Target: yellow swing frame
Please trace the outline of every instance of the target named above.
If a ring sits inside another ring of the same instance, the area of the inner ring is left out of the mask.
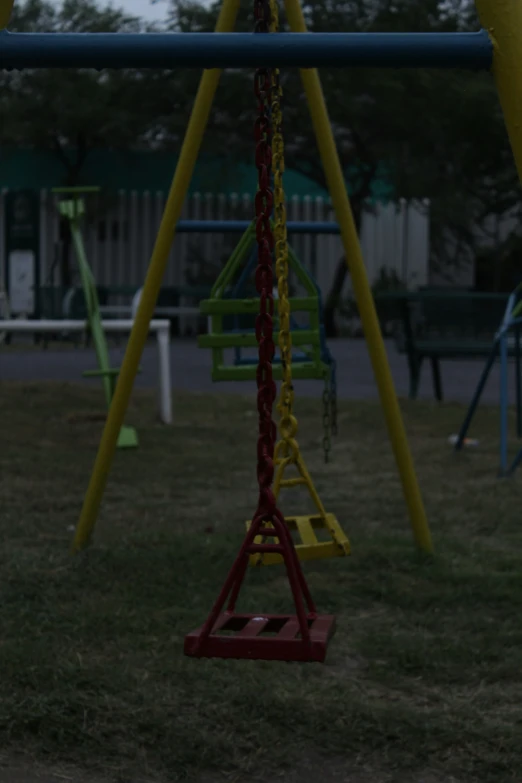
[[[95,526],[115,451],[119,432],[128,406],[139,363],[146,341],[173,240],[197,159],[221,73],[220,69],[208,69],[203,72],[153,252],[138,310],[118,379],[116,389],[84,500],[73,543],[73,551],[80,551],[89,542]],[[415,541],[423,551],[433,551],[431,536],[398,402],[391,372],[362,255],[358,237],[317,69],[307,69],[300,71],[329,191],[339,225],[346,258],[376,380],[408,508]],[[223,0],[216,28],[217,33],[233,32],[241,0]],[[307,33],[307,28],[299,0],[285,0],[287,17],[293,33]],[[512,51],[509,62],[517,63],[518,59]]]

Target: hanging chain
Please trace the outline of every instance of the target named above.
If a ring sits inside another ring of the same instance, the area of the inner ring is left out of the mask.
[[[271,13],[270,0],[254,0],[254,9],[255,33],[266,33],[270,32],[271,20]],[[261,71],[264,73],[267,72],[271,75],[269,69],[262,68],[264,69],[256,69],[256,75]],[[256,97],[258,93],[256,89]]]
[[[324,434],[323,439],[324,459],[325,463],[329,463],[329,456],[331,449],[331,438],[338,435],[337,384],[337,364],[335,359],[330,354],[329,361],[329,368],[328,373],[325,377],[325,383],[323,395],[323,428]]]
[[[255,278],[257,290],[260,296],[260,310],[255,327],[258,344],[259,359],[256,377],[258,393],[259,432],[257,454],[257,474],[259,489],[259,502],[256,517],[261,514],[270,520],[276,511],[276,503],[272,488],[274,473],[274,453],[277,431],[272,416],[274,402],[276,398],[276,387],[272,374],[272,362],[275,352],[273,337],[273,313],[274,309],[273,290],[273,261],[274,239],[270,222],[273,205],[273,195],[270,185],[272,162],[272,124],[270,115],[272,76],[271,69],[257,68],[255,75],[255,93],[258,100],[258,114],[255,125],[255,139],[256,145],[255,160],[258,171],[258,190],[255,197],[256,227],[256,236],[258,248],[258,264]],[[254,0],[255,33],[270,33],[271,16],[269,0]]]
[[[338,422],[337,399],[337,366],[336,361],[332,358],[330,382],[331,386],[331,432],[334,437],[338,435]]]
[[[337,408],[337,368],[335,359],[332,357],[329,365],[329,369],[328,373],[325,377],[325,382],[322,400],[323,402],[323,439],[324,461],[326,463],[330,462],[331,440],[332,436],[336,437],[338,433]]]
[[[323,440],[324,462],[329,463],[329,456],[331,449],[331,400],[330,375],[325,376],[325,383],[322,400],[323,402]]]
[[[289,273],[288,256],[287,223],[283,177],[285,167],[284,158],[284,141],[282,129],[282,91],[279,68],[272,71],[272,98],[271,109],[274,134],[273,139],[274,204],[275,222],[275,254],[278,289],[279,335],[278,343],[280,351],[282,371],[282,383],[278,407],[280,418],[280,431],[283,442],[283,452],[286,457],[290,454],[290,439],[295,438],[297,431],[297,422],[293,414],[294,390],[292,376],[292,342],[290,328],[290,310],[288,277]],[[277,0],[270,0],[270,5],[272,18],[271,33],[279,33],[279,12]]]

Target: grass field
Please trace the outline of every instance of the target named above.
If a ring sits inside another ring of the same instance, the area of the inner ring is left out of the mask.
[[[204,783],[283,780],[304,783],[450,783],[501,783],[522,780],[522,558],[521,475],[505,482],[496,479],[498,420],[495,410],[481,410],[473,434],[480,438],[480,448],[454,456],[446,438],[459,427],[463,408],[422,403],[402,405],[437,550],[435,558],[421,557],[414,549],[397,474],[379,408],[372,403],[342,404],[332,464],[322,464],[320,402],[300,401],[301,445],[327,509],[336,513],[352,542],[352,557],[304,566],[318,609],[338,615],[338,628],[324,666],[235,661],[199,661],[183,657],[183,637],[205,619],[239,547],[256,502],[254,459],[256,426],[253,401],[238,397],[186,395],[175,399],[175,425],[169,429],[156,422],[153,396],[135,393],[128,420],[140,429],[141,448],[116,456],[93,546],[76,559],[67,552],[102,430],[101,391],[56,384],[27,386],[1,384],[0,515],[0,763],[39,761],[50,768],[86,770],[89,781],[174,781],[188,778]],[[239,605],[247,611],[288,611],[292,605],[282,569],[276,566],[250,572]],[[295,489],[284,495],[283,512],[307,512],[307,503]]]

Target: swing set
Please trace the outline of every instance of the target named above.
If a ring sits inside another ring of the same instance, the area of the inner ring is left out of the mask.
[[[509,296],[503,318],[491,347],[491,351],[483,370],[455,443],[455,450],[460,451],[463,447],[491,371],[497,359],[500,358],[500,439],[499,444],[500,454],[499,477],[511,477],[522,463],[522,445],[510,463],[508,451],[509,391],[509,368],[510,342],[514,343],[516,404],[516,430],[518,439],[522,441],[522,282]]]
[[[257,298],[245,296],[249,282],[255,273],[257,254],[255,223],[250,223],[212,288],[209,299],[200,302],[200,312],[209,319],[209,333],[198,337],[198,347],[212,349],[212,380],[216,382],[256,380],[257,358],[244,356],[243,351],[256,346],[255,316],[258,306]],[[323,401],[324,450],[325,462],[329,461],[331,435],[337,435],[337,385],[336,362],[327,345],[322,311],[321,292],[316,282],[300,262],[292,248],[288,245],[288,271],[294,273],[296,281],[304,291],[304,296],[289,296],[291,344],[301,349],[299,353],[292,352],[290,356],[293,378],[300,379],[322,380],[324,384]],[[271,364],[274,379],[282,381],[284,370],[280,351],[277,347]],[[274,330],[280,330],[279,291],[274,288]],[[300,314],[307,322],[305,326],[297,324],[296,314]],[[234,349],[233,360],[227,362],[225,352]],[[227,328],[226,319],[233,320],[233,328]]]
[[[288,289],[289,254],[283,187],[284,148],[282,130],[280,66],[299,67],[325,173],[341,235],[367,343],[417,545],[425,552],[432,552],[431,537],[371,293],[325,102],[316,68],[325,64],[334,67],[457,67],[493,69],[517,165],[522,172],[522,80],[519,67],[522,32],[522,1],[502,5],[494,0],[476,0],[484,30],[475,33],[399,34],[308,34],[300,0],[284,0],[291,33],[279,33],[277,0],[254,0],[255,35],[232,34],[241,0],[223,0],[215,34],[122,35],[114,34],[9,34],[0,30],[0,68],[79,67],[114,68],[187,66],[205,68],[199,87],[136,316],[76,530],[73,552],[84,548],[91,538],[169,255],[219,80],[221,67],[255,67],[255,90],[258,111],[255,126],[255,161],[259,177],[254,228],[257,251],[256,287],[259,301],[242,311],[255,317],[255,344],[250,334],[246,343],[259,346],[256,375],[259,424],[257,451],[258,501],[241,548],[206,622],[185,637],[185,653],[189,656],[323,662],[336,623],[333,615],[318,614],[299,563],[307,551],[293,545],[289,520],[280,512],[278,495],[287,467],[294,466],[299,476],[288,480],[288,486],[311,483],[296,440],[297,424],[293,409],[292,343],[312,352],[311,365],[318,370],[318,311],[315,304],[306,311],[316,316],[305,342],[290,322],[292,301]],[[235,606],[250,562],[284,561],[295,607],[293,615],[243,614]],[[219,351],[236,344],[225,341],[218,322],[226,313],[225,299],[218,296],[207,307],[215,325],[216,372],[226,368]],[[281,377],[279,442],[272,416],[276,393],[275,377]],[[273,363],[276,351],[273,255],[278,287],[277,317],[279,361]],[[0,23],[6,24],[12,2],[0,1]],[[485,29],[495,29],[495,47]],[[295,378],[300,364],[308,364],[301,358],[295,362]],[[331,530],[332,541],[343,533]]]
[[[242,357],[242,350],[257,347],[255,327],[241,328],[240,319],[248,316],[252,318],[257,314],[258,302],[255,298],[246,298],[242,295],[257,262],[255,223],[251,223],[213,286],[209,299],[200,303],[201,313],[210,317],[211,329],[209,333],[198,338],[199,347],[212,349],[212,380],[217,381],[234,381],[255,380],[257,359]],[[302,354],[292,355],[293,375],[296,379],[323,379],[330,374],[331,355],[325,351],[325,338],[318,287],[289,246],[288,257],[290,271],[294,272],[306,295],[301,297],[290,297],[289,302],[293,319],[291,325],[292,345],[300,347]],[[283,376],[281,356],[276,353],[273,359],[273,377],[280,381]],[[304,313],[310,322],[307,328],[299,327],[294,319],[296,313]],[[224,357],[224,349],[235,349],[235,361],[231,364],[227,364]],[[234,328],[227,331],[224,327],[224,319],[227,315],[234,317]],[[230,290],[241,266],[241,274],[230,295]],[[274,316],[274,324],[278,323],[277,312]]]

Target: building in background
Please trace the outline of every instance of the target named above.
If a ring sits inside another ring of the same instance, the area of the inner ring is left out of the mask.
[[[169,153],[124,152],[101,150],[90,153],[82,170],[82,184],[102,186],[101,195],[89,198],[84,233],[88,257],[98,284],[106,287],[136,289],[142,286],[177,158]],[[32,193],[37,206],[38,224],[33,233],[39,237],[32,270],[25,253],[23,276],[14,267],[22,256],[12,256],[4,241],[0,242],[0,273],[9,291],[18,278],[16,300],[38,303],[40,289],[63,286],[63,245],[66,240],[51,189],[64,184],[64,167],[53,153],[18,150],[3,151],[0,165],[0,235],[7,237],[9,193],[20,192]],[[381,177],[373,182],[371,202],[362,220],[361,241],[369,278],[372,283],[387,276],[413,289],[427,284],[429,277],[429,204],[394,203],[390,185]],[[249,165],[231,166],[229,161],[202,158],[196,169],[183,215],[184,219],[250,219],[253,213],[253,198],[257,183],[255,170]],[[179,287],[212,284],[238,237],[231,235],[212,235],[178,234],[172,249],[164,286]],[[329,292],[343,251],[339,236],[302,235],[291,238],[292,244],[306,268],[315,278],[324,295]],[[299,173],[290,170],[285,173],[285,190],[288,200],[288,220],[334,221],[328,194],[318,184]],[[79,283],[74,267],[67,287]],[[22,276],[28,291],[20,290]],[[349,277],[344,293],[350,295]]]

